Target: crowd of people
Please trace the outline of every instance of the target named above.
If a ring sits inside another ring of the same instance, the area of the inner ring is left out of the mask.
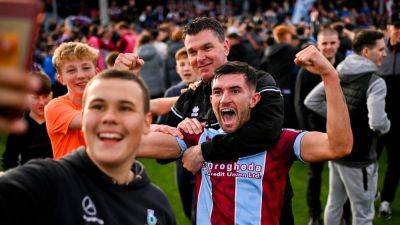
[[[51,224],[118,223],[175,224],[174,216],[163,193],[151,184],[142,166],[134,157],[156,158],[161,163],[176,162],[177,183],[185,215],[195,224],[294,224],[291,201],[294,192],[288,174],[294,160],[310,162],[307,196],[310,225],[327,224],[372,224],[375,214],[374,202],[379,196],[380,202],[377,215],[387,219],[391,217],[391,207],[400,179],[400,155],[397,151],[395,141],[399,127],[399,109],[396,103],[400,81],[400,12],[390,11],[391,16],[383,16],[376,1],[362,1],[362,5],[352,5],[344,1],[328,2],[317,1],[300,23],[292,24],[290,19],[294,10],[294,1],[272,2],[256,4],[252,1],[231,1],[223,7],[212,1],[179,2],[157,5],[141,5],[132,0],[127,2],[111,1],[108,11],[111,22],[101,26],[96,9],[84,8],[80,15],[69,16],[62,20],[49,17],[44,21],[34,53],[31,80],[13,78],[11,89],[31,91],[28,110],[23,117],[28,123],[26,131],[9,135],[2,161],[5,170],[19,166],[34,158],[52,158],[56,160],[34,161],[0,176],[0,207],[7,215],[5,221],[10,224]],[[329,194],[324,212],[320,201],[321,177],[324,161],[329,161]],[[384,148],[387,152],[388,160],[383,189],[377,189],[378,159]],[[24,124],[13,117],[1,118],[1,129],[21,131]],[[11,105],[22,107],[26,101],[8,101],[4,107]],[[26,217],[17,216],[21,210],[30,212]],[[6,78],[0,84],[10,90]],[[131,214],[132,209],[141,213]]]

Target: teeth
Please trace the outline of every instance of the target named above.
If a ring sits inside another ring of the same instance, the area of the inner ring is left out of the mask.
[[[233,112],[233,110],[231,109],[223,109],[220,111],[224,113],[229,112]]]
[[[114,133],[100,133],[99,136],[100,138],[113,139],[121,139],[122,137],[121,135]]]

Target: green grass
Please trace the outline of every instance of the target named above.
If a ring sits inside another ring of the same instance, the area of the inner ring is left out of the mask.
[[[139,160],[144,163],[146,170],[154,183],[160,187],[166,194],[174,210],[178,225],[189,225],[190,223],[188,219],[184,216],[177,189],[175,175],[175,164],[171,163],[167,165],[160,165],[155,160],[143,159]],[[306,186],[308,169],[307,165],[296,162],[292,167],[290,175],[295,195],[293,201],[293,211],[295,218],[295,225],[306,225],[308,220],[308,208],[306,204]],[[393,215],[390,220],[384,220],[380,218],[376,218],[373,223],[376,225],[396,225],[400,224],[400,193],[398,193],[397,197],[392,205]],[[321,199],[324,205],[327,199],[328,187],[328,170],[326,165],[323,172],[323,178]],[[379,187],[381,189],[383,180],[382,178],[386,169],[386,155],[385,152],[380,159]],[[0,135],[0,155],[2,155],[5,139],[4,135]]]

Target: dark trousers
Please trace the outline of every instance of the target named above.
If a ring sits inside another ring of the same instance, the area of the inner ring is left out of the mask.
[[[308,176],[307,197],[307,204],[309,208],[309,213],[310,217],[315,218],[320,218],[322,210],[320,198],[321,191],[322,173],[324,165],[324,162],[320,162],[316,163],[310,163]],[[351,220],[351,212],[350,203],[348,199],[343,207],[343,218],[349,225]]]
[[[387,134],[380,137],[378,141],[378,146],[377,148],[378,156],[380,156],[382,152],[384,147],[386,147],[387,157],[387,168],[384,180],[383,188],[381,192],[381,201],[393,202],[399,182],[400,178],[400,146],[398,146],[398,141],[396,144],[396,136],[395,134],[398,129],[393,129],[393,127]]]
[[[192,224],[195,224],[194,215],[194,186],[195,182],[194,175],[183,167],[182,161],[179,159],[180,160],[176,160],[176,173],[178,189],[181,201],[185,215],[188,219],[192,221]]]
[[[289,176],[288,175],[284,194],[284,198],[283,205],[281,210],[280,225],[294,225],[294,218],[292,210],[292,205],[293,191],[291,183]]]
[[[309,208],[309,213],[311,217],[315,218],[319,218],[321,214],[322,208],[321,210],[320,192],[321,194],[322,169],[323,171],[324,162],[319,162],[317,163],[310,163],[309,166],[308,180],[307,195],[307,204]]]

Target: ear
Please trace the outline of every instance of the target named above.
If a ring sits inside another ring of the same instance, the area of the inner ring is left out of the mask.
[[[59,73],[57,73],[57,79],[62,85],[66,86],[66,84],[64,82],[62,75]]]
[[[143,133],[144,134],[148,134],[150,131],[150,126],[152,122],[152,116],[151,112],[149,112],[145,114],[144,128]]]
[[[229,41],[226,39],[224,41],[224,45],[223,43],[224,47],[224,52],[225,56],[228,56],[229,55],[230,47]]]
[[[364,57],[368,58],[368,57],[370,53],[369,49],[366,47],[362,49],[361,55]]]
[[[96,68],[95,70],[96,76],[100,71],[100,70],[98,66],[94,67]]]
[[[251,98],[250,107],[250,108],[254,108],[260,100],[261,98],[261,97],[260,93],[256,92],[254,93],[253,94]]]

